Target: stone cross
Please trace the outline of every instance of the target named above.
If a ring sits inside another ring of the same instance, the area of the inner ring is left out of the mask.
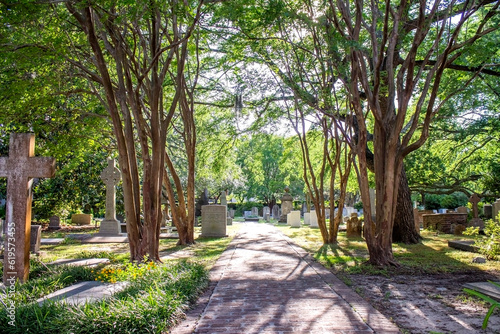
[[[469,202],[471,202],[473,211],[473,218],[478,218],[478,204],[480,201],[480,197],[475,193],[469,198]]]
[[[28,278],[29,270],[29,259],[31,228],[31,209],[32,195],[31,190],[32,178],[53,177],[55,173],[55,159],[48,157],[34,157],[35,139],[34,133],[12,133],[10,137],[9,150],[9,157],[0,157],[0,177],[7,177],[7,185],[6,216],[7,235],[5,239],[4,269],[3,282],[10,285],[17,279],[21,282],[25,282]]]
[[[100,176],[106,186],[106,205],[105,220],[116,220],[116,193],[115,186],[120,182],[121,176],[119,169],[115,167],[115,159],[108,159],[108,165],[103,171]]]

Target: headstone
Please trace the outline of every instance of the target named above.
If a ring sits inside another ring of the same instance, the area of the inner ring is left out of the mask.
[[[202,208],[202,230],[201,237],[226,237],[227,215],[227,210],[226,206],[222,205],[203,205]]]
[[[473,217],[469,222],[469,226],[477,227],[481,230],[485,229],[484,228],[484,224],[483,220],[478,217],[478,204],[480,200],[480,197],[475,193],[469,198],[469,202],[471,202],[472,206]]]
[[[315,210],[311,210],[310,215],[310,227],[313,228],[317,228],[319,227],[317,217],[316,212]]]
[[[268,220],[269,220],[270,212],[270,208],[268,206],[264,206],[263,209],[263,216],[265,220]],[[266,219],[266,215],[267,215],[267,219]]]
[[[370,204],[371,208],[371,212],[372,220],[375,221],[376,215],[376,194],[375,189],[370,188],[369,190]]]
[[[463,213],[468,214],[468,208],[463,206],[461,206],[457,208],[456,212],[459,213]]]
[[[42,226],[40,225],[31,225],[30,247],[30,249],[31,253],[38,254],[40,250],[41,238],[41,234]]]
[[[293,198],[289,193],[289,187],[285,188],[285,194],[282,196],[281,201],[281,215],[279,221],[281,223],[286,223],[287,221],[287,215],[292,211],[293,205]]]
[[[438,210],[438,213],[447,213],[447,209],[441,208]]]
[[[301,211],[297,211],[299,210],[295,211],[291,211],[287,216],[287,224],[291,226],[292,227],[300,227],[301,225],[300,215]]]
[[[276,204],[275,204],[272,209],[272,215],[273,219],[278,220],[280,217],[279,209],[280,211],[280,209],[278,205]]]
[[[486,219],[491,219],[493,216],[493,206],[490,204],[484,204],[483,209],[483,213]]]
[[[461,224],[457,224],[453,230],[453,234],[459,236],[461,236],[465,230],[466,228],[465,226]]]
[[[226,225],[228,225],[228,226],[232,225],[232,223],[233,219],[231,217],[227,217],[226,220]]]
[[[30,240],[27,239],[31,236],[31,211],[32,195],[31,190],[32,178],[53,177],[55,173],[55,159],[46,157],[35,157],[34,154],[35,135],[28,133],[13,133],[10,135],[9,152],[9,157],[0,157],[0,177],[7,177],[6,220],[5,224],[7,228],[8,233],[5,239],[16,251],[6,253],[4,259],[3,282],[7,285],[11,286],[17,279],[22,283],[28,279],[29,269],[29,262]]]
[[[105,218],[100,225],[99,234],[104,235],[119,235],[121,232],[120,222],[116,219],[116,191],[115,186],[120,182],[121,176],[119,169],[115,167],[115,159],[108,159],[108,165],[101,174],[101,178],[105,184],[106,188],[106,205]]]
[[[56,215],[49,217],[49,223],[48,230],[56,230],[61,229],[60,222],[60,217]]]
[[[234,209],[230,209],[228,210],[229,214],[229,217],[233,219],[234,219],[235,214],[235,210]]]
[[[500,211],[500,199],[497,199],[493,204],[493,210],[492,215],[493,213],[493,219],[498,222],[498,215]]]
[[[252,211],[244,211],[244,217],[245,219],[251,217],[252,215]]]
[[[310,212],[306,212],[305,214],[304,212],[304,224],[306,225],[310,225],[310,214],[311,216]]]
[[[325,208],[325,219],[330,219],[330,208]]]
[[[224,191],[222,191],[220,197],[220,204],[222,205],[226,205],[227,207],[227,201],[226,192]]]
[[[304,216],[304,215],[307,211],[307,206],[305,202],[302,203],[301,211],[301,215]]]
[[[79,225],[88,225],[91,223],[92,217],[91,215],[87,214],[72,214],[71,218],[71,222],[74,224]]]
[[[481,200],[479,196],[475,193],[469,198],[469,202],[472,204],[473,218],[478,218],[478,204],[480,201]]]
[[[259,216],[258,212],[258,208],[256,207],[252,207],[251,210],[251,215],[254,216]]]
[[[346,237],[351,238],[349,237],[359,238],[361,237],[362,229],[362,224],[360,220],[358,218],[357,213],[351,213],[351,217],[348,219],[347,224]]]
[[[209,203],[208,194],[208,190],[205,188],[203,192],[201,193],[200,197],[197,201],[195,207],[195,215],[196,217],[200,217],[201,215],[201,209],[203,205],[208,205]]]

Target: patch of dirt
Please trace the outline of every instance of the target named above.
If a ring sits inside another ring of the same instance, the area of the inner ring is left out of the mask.
[[[391,277],[358,275],[348,275],[351,282],[351,288],[368,301],[377,309],[396,323],[403,333],[421,334],[438,333],[456,333],[460,334],[481,333],[500,333],[500,313],[498,309],[491,316],[486,330],[481,329],[482,323],[489,307],[489,303],[483,303],[478,299],[473,298],[463,291],[463,284],[475,282],[500,281],[500,273],[471,272],[467,273],[427,275],[396,275]]]

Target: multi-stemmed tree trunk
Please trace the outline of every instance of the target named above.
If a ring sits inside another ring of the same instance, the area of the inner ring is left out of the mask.
[[[359,165],[358,176],[365,212],[370,212],[368,189],[366,150],[368,124],[373,123],[374,170],[376,185],[376,217],[374,223],[370,216],[365,216],[365,236],[369,250],[371,263],[382,266],[396,264],[392,252],[392,233],[397,211],[396,207],[404,157],[424,143],[428,136],[429,126],[433,117],[447,98],[438,99],[441,78],[444,70],[460,58],[464,49],[486,34],[498,29],[490,22],[498,7],[498,2],[486,8],[487,2],[445,3],[436,1],[427,7],[425,2],[417,4],[404,1],[395,5],[388,1],[381,3],[372,2],[367,6],[360,0],[355,0],[353,8],[348,1],[330,2],[331,14],[328,19],[334,31],[342,36],[350,67],[348,80],[341,78],[348,93],[348,97],[359,124],[359,139],[356,146]],[[461,33],[461,29],[475,15],[478,23],[473,32],[467,31]],[[456,15],[456,23],[451,23],[446,20]],[[365,19],[366,10],[370,11],[369,22]],[[366,45],[370,45],[370,54],[365,51]]]
[[[87,44],[80,45],[80,40],[72,39],[73,46],[68,59],[89,80],[90,86],[110,115],[116,139],[119,163],[122,175],[125,211],[131,256],[131,260],[159,260],[158,248],[161,219],[161,196],[162,184],[166,176],[165,164],[172,175],[173,168],[166,153],[166,136],[175,113],[180,108],[186,134],[186,149],[189,159],[190,174],[194,174],[194,148],[195,140],[192,108],[186,112],[185,103],[184,67],[187,60],[187,43],[198,21],[201,3],[180,5],[176,2],[141,1],[123,6],[115,4],[103,5],[67,0],[64,4],[74,20],[70,24],[86,36]],[[180,218],[187,227],[186,234],[194,223],[194,187],[191,179],[187,191],[188,205],[186,218],[178,214],[179,210],[172,210],[173,217]],[[186,237],[181,242],[192,242],[192,238]],[[176,184],[176,192],[182,191],[182,186]],[[171,96],[166,97],[172,85]],[[171,204],[176,200],[169,197]],[[192,8],[194,15],[190,14]]]

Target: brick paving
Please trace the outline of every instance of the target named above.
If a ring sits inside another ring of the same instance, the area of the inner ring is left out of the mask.
[[[187,319],[179,324],[171,333],[175,334],[198,333],[246,333],[385,333],[399,333],[398,328],[384,316],[349,288],[333,274],[313,260],[310,255],[270,224],[245,223],[226,251],[221,256],[211,272],[211,286],[198,302],[196,306],[187,315]]]

